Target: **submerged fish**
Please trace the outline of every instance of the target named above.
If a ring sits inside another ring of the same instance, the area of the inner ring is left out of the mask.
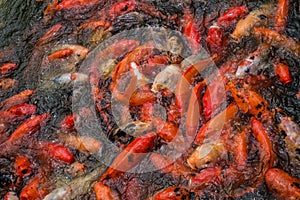
[[[289,117],[284,114],[280,109],[277,109],[276,115],[277,113],[279,121],[278,127],[280,131],[285,133],[285,144],[288,154],[290,158],[290,162],[294,165],[298,167],[300,167],[300,126]]]
[[[80,177],[73,180],[66,184],[65,186],[59,187],[54,190],[47,195],[45,196],[44,200],[58,200],[73,199],[81,195],[83,195],[89,192],[94,182],[105,172],[106,168],[105,166],[100,166],[95,169],[95,170],[83,177]]]

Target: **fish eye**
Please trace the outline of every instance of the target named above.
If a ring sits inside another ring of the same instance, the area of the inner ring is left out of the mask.
[[[254,60],[255,56],[252,56],[248,59]]]
[[[238,89],[242,88],[242,85],[240,84],[236,84],[236,88]]]
[[[262,14],[261,14],[257,17],[259,17],[259,19],[263,20],[267,19],[266,15]]]
[[[244,70],[245,73],[249,73],[250,71],[249,67],[246,67]]]

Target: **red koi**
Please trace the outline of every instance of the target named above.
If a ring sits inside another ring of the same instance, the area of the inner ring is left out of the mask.
[[[239,6],[237,7],[233,7],[225,11],[219,19],[218,17],[217,24],[217,25],[221,27],[223,30],[227,30],[231,28],[236,24],[238,20],[245,16],[248,12],[248,8],[245,6]]]
[[[167,119],[168,121],[173,123],[177,125],[180,123],[181,119],[181,114],[179,109],[177,105],[176,106],[176,102],[172,102],[168,108],[167,109]]]
[[[63,27],[63,25],[61,24],[57,24],[55,25],[48,30],[39,40],[36,45],[37,45],[37,47],[41,46],[48,43],[59,34],[57,34]]]
[[[141,160],[145,158],[146,154],[152,150],[154,146],[156,135],[154,132],[150,132],[145,135],[137,138],[135,139],[118,155],[110,166],[100,179],[100,180],[104,180],[108,178],[113,178],[117,177],[120,173],[126,172],[138,164]]]
[[[282,170],[277,168],[272,168],[267,171],[265,178],[268,188],[275,196],[280,198],[281,199],[292,200],[299,199],[300,197],[300,183],[299,179],[296,178],[289,175],[289,174]]]
[[[77,8],[77,7],[93,5],[97,3],[98,2],[100,1],[97,0],[64,0],[56,6],[57,11],[58,10],[67,9]]]
[[[220,166],[216,166],[218,167],[207,168],[203,170],[194,177],[190,179],[189,183],[189,187],[193,189],[202,189],[206,187],[208,186],[206,185],[217,185],[221,183],[221,177],[220,177],[222,170]]]
[[[62,161],[66,163],[71,164],[74,160],[74,156],[70,150],[65,146],[61,144],[57,143],[42,142],[38,142],[37,145],[39,150],[45,151],[45,154],[49,155],[57,160]]]
[[[207,86],[206,90],[202,99],[204,115],[206,120],[210,119],[211,117],[212,116],[216,114],[220,109],[220,105],[224,102],[226,101],[226,97],[225,82],[224,83],[221,79],[217,79]]]
[[[37,106],[35,105],[24,103],[21,104],[13,106],[6,111],[9,112],[11,114],[18,116],[26,115],[28,115],[26,116],[31,115],[35,113],[37,109]]]
[[[198,23],[191,11],[192,10],[186,9],[185,8],[184,13],[182,23],[183,24],[182,31],[187,38],[190,44],[191,49],[194,54],[198,53],[200,49],[200,45],[201,39],[200,29],[197,23]]]
[[[233,153],[235,161],[236,166],[240,169],[241,169],[246,166],[248,158],[248,154],[247,145],[248,141],[247,140],[248,133],[248,129],[246,128],[240,132],[236,133],[233,139],[233,144],[230,148]]]
[[[262,162],[266,164],[265,168],[269,168],[273,166],[274,164],[275,159],[275,155],[273,151],[272,143],[269,135],[267,131],[263,125],[260,121],[253,117],[251,119],[251,124],[254,137],[256,138],[260,145],[259,147],[260,149],[260,153],[263,155],[259,156],[262,158]]]
[[[144,103],[142,106],[140,113],[141,113],[140,116],[140,120],[145,122],[146,121],[151,121],[153,119],[153,115],[155,112],[155,108],[154,110],[153,103],[151,102],[146,102],[148,103]]]
[[[75,117],[73,113],[72,115],[68,115],[61,121],[60,126],[60,130],[62,131],[73,130],[75,127],[75,123],[74,119]]]
[[[35,116],[33,116],[28,119],[19,126],[11,135],[8,140],[7,139],[4,143],[0,144],[0,148],[3,150],[0,152],[0,156],[3,156],[11,152],[20,145],[25,145],[23,144],[22,144],[23,138],[24,139],[32,134],[36,129],[41,128],[50,117],[51,116],[47,113],[44,114]]]
[[[188,103],[188,101],[192,92],[190,88],[193,83],[193,78],[200,73],[209,66],[210,66],[216,62],[218,62],[218,57],[217,55],[213,55],[213,56],[207,59],[203,60],[191,65],[182,75],[177,84],[175,92],[176,102],[177,105],[180,110],[181,114],[185,113],[187,109]]]
[[[0,104],[0,106],[1,110],[5,110],[9,109],[9,108],[17,105],[20,104],[28,102],[30,97],[31,97],[34,92],[34,90],[26,90],[22,92],[11,97],[7,99],[2,101]]]
[[[37,199],[41,199],[46,196],[46,195],[48,192],[48,190],[45,184],[45,178],[42,174],[38,174],[31,179],[30,179],[28,184],[23,188],[20,194],[20,200]]]
[[[156,101],[156,97],[154,93],[151,90],[150,84],[149,86],[148,84],[139,88],[134,92],[132,94],[129,100],[130,104],[130,105],[135,106],[144,105],[146,103],[154,103]]]
[[[108,15],[109,19],[115,19],[117,17],[132,11],[136,8],[137,4],[135,1],[136,0],[124,0],[126,1],[121,1],[113,4],[109,10],[108,11]]]
[[[162,68],[163,67],[168,64],[168,57],[165,55],[155,55],[152,57],[148,58],[147,62],[144,66],[143,64],[142,72],[140,73],[147,75],[151,77],[155,77],[160,71]]]
[[[7,124],[11,125],[16,122],[24,120],[25,118],[34,114],[35,112],[36,114],[37,106],[25,103],[24,104],[16,105],[5,111],[0,111],[0,122],[6,125]]]
[[[219,26],[215,25],[214,25],[209,28],[209,29],[206,40],[208,47],[211,53],[212,54],[216,54],[220,55],[224,54],[224,52],[228,44],[227,38],[226,37],[223,32],[223,31]]]

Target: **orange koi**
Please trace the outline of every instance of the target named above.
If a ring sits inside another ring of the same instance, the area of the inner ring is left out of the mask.
[[[285,30],[288,16],[289,8],[289,0],[279,0],[278,2],[275,16],[276,16],[275,20],[275,24],[274,26],[276,31],[281,32]]]
[[[229,82],[226,87],[230,90],[234,99],[238,106],[243,112],[252,114],[258,117],[262,115],[270,115],[269,106],[268,102],[260,95],[258,93],[247,88],[247,85],[235,85],[231,82]]]
[[[234,104],[231,104],[223,111],[208,121],[205,125],[201,127],[195,139],[194,143],[198,145],[201,145],[205,139],[211,137],[207,134],[209,134],[215,138],[215,136],[219,136],[221,132],[222,129],[226,123],[235,117],[238,111],[238,107]]]
[[[153,200],[181,200],[183,199],[188,200],[193,199],[190,196],[190,192],[187,188],[180,186],[175,186],[168,188],[156,194],[155,195],[152,199]]]
[[[202,82],[199,82],[194,88],[189,101],[188,108],[186,115],[186,131],[191,140],[194,140],[194,138],[197,132],[197,130],[205,121],[205,119],[202,113],[203,113],[203,109],[202,104],[200,98],[201,98],[201,94],[203,91],[206,84],[203,80]]]
[[[8,76],[12,74],[13,70],[15,70],[17,68],[17,64],[15,63],[6,63],[1,66],[0,67],[0,78],[3,78]]]
[[[96,199],[99,200],[118,200],[119,198],[117,193],[110,188],[106,186],[102,183],[101,182],[97,182],[94,186],[93,188],[96,195]]]
[[[276,31],[265,28],[254,28],[254,30],[253,31],[255,36],[265,42],[273,46],[278,49],[281,49],[287,52],[291,55],[292,55],[298,59],[300,58],[300,45],[298,42],[291,38],[289,38],[281,34]]]
[[[22,156],[18,156],[15,161],[14,166],[14,167],[16,171],[16,175],[22,177],[22,178],[30,175],[32,171],[31,163],[29,161],[26,157]]]
[[[4,93],[9,91],[16,87],[18,83],[18,81],[14,79],[8,78],[3,78],[5,79],[1,79],[0,82],[0,89],[1,93]]]
[[[286,65],[282,63],[274,63],[274,70],[276,75],[279,76],[279,81],[283,83],[285,85],[291,82],[292,82],[292,78],[291,75],[289,71],[289,66]]]
[[[267,3],[269,4],[264,4],[260,9],[254,10],[248,14],[245,18],[240,20],[237,24],[235,29],[231,35],[230,35],[234,40],[239,41],[244,37],[249,36],[254,27],[259,27],[268,25],[270,21],[269,18],[273,17],[274,11],[274,5],[271,3]]]
[[[62,59],[69,57],[70,55],[74,53],[72,49],[65,48],[60,50],[59,50],[49,55],[48,58],[49,60]]]

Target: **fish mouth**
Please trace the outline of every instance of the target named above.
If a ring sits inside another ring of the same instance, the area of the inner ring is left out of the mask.
[[[229,36],[231,41],[233,41],[235,43],[240,43],[241,42],[241,38],[233,34],[230,34]]]

